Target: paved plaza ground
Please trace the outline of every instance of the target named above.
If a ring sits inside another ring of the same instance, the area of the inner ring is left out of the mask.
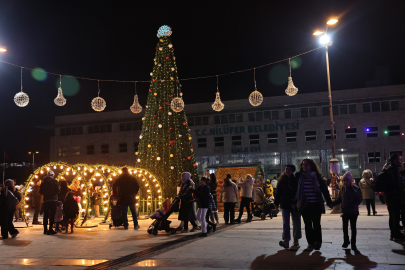
[[[356,254],[352,251],[341,247],[343,240],[341,228],[341,219],[339,215],[326,214],[322,216],[323,245],[320,251],[305,250],[307,245],[304,230],[300,248],[283,249],[277,244],[281,240],[282,224],[281,215],[272,219],[261,220],[256,217],[253,222],[230,226],[220,226],[217,232],[206,238],[198,238],[196,233],[168,235],[163,231],[156,236],[149,235],[146,231],[152,220],[140,220],[141,230],[117,228],[110,229],[105,224],[94,228],[76,228],[74,234],[58,234],[54,236],[44,236],[42,226],[19,229],[20,233],[16,239],[0,240],[0,269],[83,269],[87,267],[91,269],[213,269],[347,269],[405,269],[405,244],[389,241],[388,216],[385,205],[377,205],[378,216],[366,216],[365,206],[361,205],[358,223],[358,236],[357,245],[360,253]],[[174,216],[173,226],[180,224]],[[22,226],[18,221],[17,225]]]

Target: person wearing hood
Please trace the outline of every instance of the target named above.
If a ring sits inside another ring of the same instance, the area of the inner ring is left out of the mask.
[[[235,223],[239,223],[241,222],[241,218],[243,214],[243,208],[247,207],[246,208],[248,216],[246,222],[250,222],[252,218],[252,216],[250,212],[250,205],[252,198],[253,190],[253,186],[254,182],[252,176],[249,174],[246,175],[246,180],[242,181],[240,181],[237,185],[242,188],[241,189],[241,202],[239,210],[239,215],[237,219],[236,218]]]
[[[17,202],[18,200],[15,195],[15,191],[14,180],[9,179],[4,182],[4,187],[1,191],[0,196],[0,217],[1,233],[3,240],[8,239],[10,233],[12,238],[16,238],[19,233],[19,231],[14,227],[13,222],[13,218],[15,211],[18,207],[11,209],[8,208],[8,203],[7,203],[9,199],[13,199]]]
[[[43,209],[44,211],[43,218],[44,234],[53,235],[57,233],[53,228],[57,205],[58,195],[60,192],[60,187],[58,181],[54,179],[54,172],[51,170],[47,172],[47,176],[43,180],[40,186],[40,192],[43,196]],[[49,221],[49,230],[48,227],[48,219]]]
[[[195,183],[191,180],[191,174],[188,172],[184,172],[181,174],[182,182],[178,196],[180,199],[181,203],[179,211],[178,219],[184,223],[181,233],[188,233],[188,223],[190,220],[195,221],[192,219],[190,219],[190,213],[191,213],[194,201],[190,187],[193,188],[195,187]]]
[[[373,211],[373,215],[376,215],[377,213],[375,209],[375,193],[373,189],[374,181],[372,178],[373,176],[371,170],[367,169],[363,171],[362,175],[363,179],[360,180],[359,187],[361,188],[362,194],[363,199],[366,201],[366,205],[368,214],[369,217],[370,215],[370,204],[371,206]]]
[[[299,166],[299,172],[297,172],[296,177],[298,180],[298,186],[295,199],[297,203],[297,208],[301,213],[305,226],[305,232],[308,245],[308,249],[312,249],[319,250],[322,245],[322,240],[321,217],[322,213],[325,213],[324,198],[325,198],[328,206],[330,206],[332,202],[330,198],[329,193],[324,180],[322,180],[320,170],[314,160],[310,159],[304,159]]]
[[[361,191],[359,187],[353,183],[353,178],[351,172],[346,172],[343,177],[343,186],[341,191],[337,200],[332,203],[332,207],[337,205],[342,204],[342,218],[343,226],[344,242],[342,246],[343,248],[347,248],[350,243],[351,245],[351,249],[357,252],[356,242],[357,230],[356,226],[357,220],[359,213],[359,206],[362,201]],[[350,221],[351,235],[351,241],[349,240],[348,229],[348,225]]]

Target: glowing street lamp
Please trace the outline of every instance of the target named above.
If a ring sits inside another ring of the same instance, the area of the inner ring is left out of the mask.
[[[2,45],[0,45],[0,52],[3,53],[7,51],[7,47]]]
[[[28,152],[29,156],[30,155],[32,154],[33,158],[33,173],[35,171],[34,158],[35,154],[39,154],[39,151],[35,151],[37,152]]]

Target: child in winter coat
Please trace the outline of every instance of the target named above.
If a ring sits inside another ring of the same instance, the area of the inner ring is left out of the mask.
[[[66,196],[65,201],[63,207],[64,213],[64,217],[66,228],[66,233],[68,233],[69,222],[71,225],[71,233],[73,233],[74,229],[74,224],[76,217],[79,213],[79,209],[77,201],[74,199],[74,195],[73,192],[68,192]]]
[[[356,241],[357,230],[356,226],[357,220],[359,213],[359,206],[362,201],[362,197],[360,188],[353,183],[352,173],[348,172],[344,174],[342,181],[343,186],[341,191],[337,200],[332,203],[331,207],[341,204],[342,212],[343,231],[344,237],[344,242],[342,246],[343,248],[347,248],[350,243],[351,245],[351,249],[357,252]],[[348,231],[348,226],[349,220],[352,233],[350,242],[349,238]]]
[[[206,237],[207,235],[207,229],[206,214],[208,210],[210,202],[210,189],[208,185],[210,180],[203,177],[200,180],[200,185],[201,186],[196,189],[191,188],[193,187],[189,187],[192,193],[195,194],[198,199],[197,203],[199,208],[198,207],[197,218],[201,224],[202,232],[199,236],[202,237]]]
[[[274,196],[273,193],[273,185],[272,187],[271,183],[269,179],[267,179],[265,185],[265,192],[266,198],[271,198],[269,197]]]

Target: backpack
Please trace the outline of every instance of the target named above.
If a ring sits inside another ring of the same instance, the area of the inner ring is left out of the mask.
[[[383,171],[377,174],[374,180],[374,187],[373,191],[378,192],[385,192],[386,190],[386,183],[389,176],[386,170],[383,170]]]
[[[21,204],[15,196],[10,190],[8,190],[7,203],[7,211],[10,212],[14,212],[15,210],[20,209],[21,205]]]

